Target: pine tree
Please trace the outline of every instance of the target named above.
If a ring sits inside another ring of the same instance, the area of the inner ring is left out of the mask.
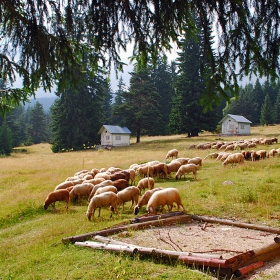
[[[274,123],[279,124],[280,124],[280,91],[279,89],[276,101],[274,105],[273,111],[273,115]]]
[[[29,118],[29,123],[27,127],[27,134],[30,138],[33,143],[36,144],[47,141],[47,133],[46,120],[44,110],[42,104],[38,102],[36,102],[34,107],[32,109],[31,107]]]
[[[0,128],[0,154],[3,155],[7,155],[7,156],[11,154],[13,148],[12,139],[12,135],[11,131],[5,121],[4,122]]]
[[[153,82],[151,79],[149,69],[141,69],[131,73],[130,88],[128,92],[123,92],[124,102],[123,104],[115,107],[115,114],[119,115],[122,114],[123,118],[123,122],[132,132],[136,137],[136,143],[140,142],[140,136],[143,134],[154,135],[157,131],[157,126],[161,117],[159,110],[159,95]]]
[[[181,52],[178,53],[179,56],[177,60],[178,72],[178,76],[175,85],[176,92],[172,102],[172,107],[169,122],[170,133],[187,133],[188,137],[197,136],[200,131],[204,130],[215,131],[218,121],[218,117],[215,110],[204,112],[203,107],[200,102],[204,92],[207,88],[208,76],[209,72],[208,70],[210,66],[205,55],[205,49],[209,47],[204,45],[203,39],[198,33],[198,42],[193,38],[189,40],[187,35],[181,42]],[[199,31],[199,23],[196,21],[198,29]],[[213,107],[209,103],[207,107]],[[188,31],[186,28],[186,35]]]
[[[263,105],[262,104],[261,113],[261,117],[260,122],[262,125],[266,125],[273,124],[272,106],[269,95],[267,94],[266,94]]]
[[[104,123],[105,120],[104,105],[105,98],[108,97],[108,83],[101,74],[92,77],[87,73],[85,73],[83,83],[78,83],[75,87],[71,87],[56,94],[61,97],[57,99],[51,109],[51,121],[53,138],[52,139],[52,152],[58,152],[68,150],[81,150],[85,148],[90,148],[99,143],[98,131]]]
[[[160,96],[159,101],[159,108],[162,118],[158,126],[158,134],[165,135],[167,134],[168,123],[172,105],[172,98],[174,97],[175,93],[173,81],[173,75],[171,66],[168,63],[166,59],[160,57],[157,62],[157,65],[152,71],[151,77],[154,82],[158,92]]]

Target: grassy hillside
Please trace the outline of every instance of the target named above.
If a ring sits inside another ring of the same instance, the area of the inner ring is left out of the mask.
[[[221,140],[226,141],[263,137],[280,137],[280,125],[269,127],[253,127],[251,137],[220,137],[206,133],[194,138],[187,138],[183,135],[159,137],[141,137],[141,143],[136,144],[133,138],[129,147],[115,148],[110,151],[97,151],[93,150],[56,154],[52,153],[49,144],[43,144],[26,147],[27,152],[18,152],[7,158],[0,158],[1,175],[0,180],[1,193],[0,198],[0,279],[167,279],[206,279],[211,276],[202,274],[179,264],[174,266],[154,262],[149,259],[135,259],[122,255],[80,248],[70,244],[62,244],[62,238],[98,230],[121,222],[134,216],[127,203],[124,211],[120,210],[118,215],[111,218],[108,209],[102,209],[100,218],[95,217],[90,223],[86,218],[87,201],[72,203],[69,210],[65,210],[65,204],[61,202],[57,203],[58,212],[53,212],[50,207],[46,212],[43,208],[44,200],[49,192],[53,191],[56,185],[83,169],[118,167],[125,169],[134,163],[142,163],[154,160],[165,161],[165,156],[168,150],[175,148],[179,150],[179,157],[190,157],[199,156],[203,158],[213,151],[207,150],[188,149],[191,144]],[[233,218],[237,220],[275,227],[279,227],[280,207],[279,185],[280,177],[280,156],[256,162],[247,162],[243,165],[231,167],[223,167],[220,161],[205,159],[198,171],[196,182],[190,173],[183,179],[177,182],[174,178],[168,179],[156,179],[156,186],[171,187],[178,188],[187,212],[192,214],[212,216],[222,218]],[[263,149],[280,148],[280,143],[269,146],[258,146],[256,150]],[[232,181],[233,185],[224,185],[223,181]],[[140,214],[146,213],[144,208]]]

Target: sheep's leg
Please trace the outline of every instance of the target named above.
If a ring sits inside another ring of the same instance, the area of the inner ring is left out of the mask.
[[[101,206],[100,208],[99,206],[99,212],[98,217],[100,217]]]
[[[53,208],[53,211],[56,211],[55,204],[55,202],[54,202],[51,204]]]
[[[131,210],[134,203],[134,199],[132,199],[131,202],[132,202],[130,208]]]

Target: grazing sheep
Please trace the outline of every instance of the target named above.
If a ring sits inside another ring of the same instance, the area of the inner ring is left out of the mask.
[[[113,181],[113,185],[117,188],[118,191],[122,190],[128,187],[128,183],[129,184],[127,180],[123,179],[119,179],[115,181]]]
[[[63,182],[57,185],[54,190],[65,189],[71,186],[75,186],[74,185],[73,181],[66,181],[64,182]]]
[[[175,180],[180,179],[183,174],[185,179],[185,174],[188,173],[192,172],[195,180],[196,180],[197,168],[196,164],[192,163],[188,164],[186,164],[181,166],[178,170],[175,177],[177,179]]]
[[[106,192],[111,191],[115,193],[116,193],[118,192],[116,187],[114,186],[104,186],[106,187],[102,187],[98,188],[94,195],[96,195]]]
[[[163,178],[167,178],[168,175],[167,164],[163,163],[159,163],[155,165],[153,165],[153,177],[156,176],[159,178],[159,177],[163,176]]]
[[[266,150],[260,150],[256,151],[257,155],[259,155],[260,159],[265,159],[267,154]]]
[[[190,159],[191,158],[177,158],[171,161],[171,162],[175,161],[179,161],[181,164],[182,165],[187,164]]]
[[[44,208],[46,211],[50,204],[52,204],[53,210],[56,210],[55,206],[55,202],[58,201],[65,201],[66,203],[66,209],[68,209],[70,200],[69,195],[69,191],[65,189],[58,189],[48,194],[47,198],[45,200],[44,204]]]
[[[138,175],[142,178],[150,176],[151,177],[153,176],[154,170],[153,166],[152,166],[145,164],[147,165],[145,165],[138,167],[136,171]]]
[[[94,179],[86,180],[85,179],[84,183],[90,183],[94,185],[100,184],[102,182],[106,180],[103,178],[92,178]]]
[[[112,210],[111,217],[113,212],[115,212],[116,216],[118,214],[117,203],[118,199],[117,194],[111,191],[108,192],[105,192],[98,195],[92,197],[88,206],[88,208],[86,214],[88,218],[89,222],[90,221],[92,216],[94,216],[95,210],[97,208],[99,208],[99,212],[98,217],[100,217],[101,206],[102,207],[106,207],[110,206],[111,212]]]
[[[110,177],[111,173],[109,172],[99,172],[101,173],[97,173],[94,178],[104,178],[106,180],[110,180]]]
[[[81,183],[83,184],[75,185],[74,187],[70,192],[70,201],[72,201],[74,197],[78,197],[78,201],[80,201],[81,197],[82,196],[86,196],[88,198],[94,186],[93,184],[89,183]]]
[[[135,170],[133,169],[126,169],[128,170],[123,170],[129,172],[130,185],[134,185],[135,184],[136,174]]]
[[[123,206],[123,210],[124,210],[124,206],[125,202],[131,201],[132,202],[130,208],[131,209],[135,201],[136,205],[137,204],[139,199],[140,191],[137,187],[133,186],[130,186],[125,189],[120,191],[117,193],[118,201],[118,206],[119,208],[121,204]]]
[[[225,152],[230,150],[234,150],[235,149],[235,145],[231,144],[229,145],[227,145],[225,149]]]
[[[113,181],[120,179],[127,179],[125,174],[120,172],[115,172],[117,173],[112,173],[114,174],[110,175],[110,180]]]
[[[268,152],[267,157],[267,158],[272,157],[273,157],[277,154],[277,150],[276,149],[272,149]]]
[[[171,149],[173,150],[169,150],[166,155],[166,159],[170,158],[170,156],[173,160],[173,157],[177,158],[178,156],[178,150],[176,149]]]
[[[177,172],[181,165],[180,161],[171,161],[171,162],[167,164],[168,175],[169,179],[171,177],[171,173],[173,172]]]
[[[256,151],[252,150],[251,152],[250,150],[251,156],[251,160],[254,161],[260,160],[260,156],[258,155]]]
[[[134,208],[134,213],[136,216],[139,212],[142,206],[146,205],[148,202],[153,193],[159,190],[163,190],[165,188],[157,187],[159,188],[150,189],[152,190],[147,190],[143,195],[140,200]]]
[[[177,203],[178,212],[180,207],[181,206],[185,212],[185,209],[182,203],[179,192],[176,188],[168,188],[154,192],[149,200],[146,208],[149,214],[156,214],[156,208],[160,206],[161,206],[161,210],[163,210],[164,206],[167,205],[169,209],[169,211],[171,211],[173,206],[173,203]]]
[[[109,186],[110,185],[114,185],[114,182],[110,180],[107,180],[103,181],[100,183],[96,185],[95,184],[89,196],[88,201],[90,201],[90,200],[94,195],[97,190],[101,187]]]
[[[196,165],[202,166],[202,158],[198,157],[193,157],[195,158],[191,158],[188,162],[188,164],[193,163]]]
[[[216,159],[218,157],[219,153],[215,152],[213,153],[211,153],[204,157],[204,160],[208,158],[215,158]]]
[[[145,177],[147,178],[144,178],[140,180],[139,181],[137,185],[137,187],[139,190],[141,194],[141,191],[146,189],[146,188],[150,189],[150,190],[154,188],[155,182],[155,180],[154,179],[150,177]]]
[[[243,164],[245,160],[244,155],[241,153],[235,153],[230,155],[229,155],[222,164],[224,165],[222,166],[226,166],[227,164],[231,164],[233,167],[234,163]]]

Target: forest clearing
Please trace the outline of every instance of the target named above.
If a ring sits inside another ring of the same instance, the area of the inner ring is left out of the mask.
[[[57,211],[53,211],[51,207],[46,211],[43,207],[45,198],[59,184],[78,171],[114,167],[125,169],[136,163],[141,164],[151,161],[170,162],[165,158],[167,151],[176,148],[179,152],[177,157],[203,157],[202,165],[198,167],[196,181],[191,173],[176,181],[173,173],[171,178],[155,178],[155,187],[173,187],[178,189],[187,214],[221,218],[275,228],[279,228],[280,209],[279,184],[280,155],[256,161],[246,161],[241,164],[223,166],[221,161],[204,157],[216,151],[212,149],[202,150],[188,147],[202,143],[218,141],[236,141],[242,139],[274,137],[280,138],[280,125],[269,126],[251,127],[251,136],[239,136],[225,137],[205,132],[196,137],[189,138],[184,135],[141,137],[141,142],[136,144],[135,139],[131,138],[131,145],[127,147],[115,147],[111,150],[88,150],[76,152],[52,153],[48,143],[24,147],[20,147],[9,157],[0,158],[1,175],[0,218],[1,223],[0,232],[1,243],[0,248],[0,279],[160,279],[213,279],[210,272],[203,273],[179,263],[171,265],[149,258],[131,257],[125,254],[119,254],[79,247],[61,242],[63,238],[108,228],[134,218],[133,209],[129,209],[130,203],[125,204],[123,211],[121,207],[118,214],[111,217],[109,209],[102,208],[100,217],[95,216],[89,222],[85,214],[88,204],[87,199],[70,203],[69,209],[65,210],[65,202],[56,202]],[[279,279],[280,270],[275,265],[272,269],[251,275],[251,279]],[[270,145],[258,145],[254,150],[265,149],[268,153],[272,148],[279,149],[280,143]],[[131,240],[139,238],[137,231],[131,230],[128,235]],[[138,216],[147,214],[146,207],[142,207]],[[214,227],[209,227],[208,232],[214,231]],[[149,236],[145,234],[145,239],[148,243]],[[176,235],[176,240],[180,240],[180,234]],[[157,229],[153,236],[159,234]],[[140,178],[136,178],[136,185]]]

